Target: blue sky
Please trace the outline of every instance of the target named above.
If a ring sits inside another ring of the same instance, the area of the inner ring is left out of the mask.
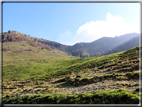
[[[109,37],[113,37],[118,36],[123,34],[135,32],[140,33],[140,4],[138,3],[3,3],[3,32],[7,32],[8,30],[12,30],[20,32],[35,37],[46,39],[51,41],[55,41],[60,43],[68,45],[72,45],[78,42],[91,42],[95,40],[105,36]]]

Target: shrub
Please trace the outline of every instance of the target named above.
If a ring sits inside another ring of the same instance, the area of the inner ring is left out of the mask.
[[[26,46],[26,43],[23,43],[22,46]]]
[[[7,104],[9,103],[13,104],[15,103],[36,104],[58,104],[77,104],[105,104],[103,103],[110,104],[138,104],[139,102],[139,96],[138,92],[135,91],[135,92],[131,90],[118,89],[116,90],[98,91],[89,92],[85,92],[73,95],[69,94],[54,94],[34,95],[29,96],[31,95],[25,96],[27,95],[19,96],[21,95],[15,96],[16,95],[7,96],[3,97],[2,100],[3,104]]]
[[[34,49],[32,47],[28,47],[30,48],[26,49],[26,51],[32,51]]]
[[[52,48],[50,46],[46,45],[44,45],[44,48],[50,51],[52,51]]]
[[[5,51],[9,51],[12,50],[8,47],[5,47],[1,50]]]

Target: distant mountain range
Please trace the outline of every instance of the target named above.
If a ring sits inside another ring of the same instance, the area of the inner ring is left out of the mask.
[[[9,32],[4,32],[2,35],[2,40],[3,42],[16,41],[25,40],[28,38],[31,38],[32,40],[32,42],[36,42],[41,43],[50,47],[53,49],[55,49],[63,51],[71,55],[75,56],[79,56],[81,55],[82,57],[95,56],[109,54],[126,50],[132,48],[136,46],[139,46],[139,38],[138,33],[131,33],[122,35],[118,37],[119,36],[113,37],[103,37],[99,39],[89,43],[76,43],[75,45],[71,46],[65,45],[55,42],[43,39],[32,37],[21,33],[16,31],[7,31]],[[25,38],[26,36],[27,38]],[[16,37],[16,40],[15,39]]]
[[[128,34],[122,35],[118,37],[117,36],[115,37],[103,37],[97,40],[90,43],[78,43],[68,48],[68,52],[73,53],[74,55],[78,55],[76,54],[78,53],[74,54],[75,52],[79,51],[83,53],[85,52],[90,54],[88,55],[94,56],[99,55],[103,53],[105,53],[109,50],[114,48],[120,45],[129,40],[139,34],[135,33],[130,33]]]
[[[108,54],[117,53],[118,52],[127,50],[137,46],[139,46],[139,38],[141,37],[138,36],[136,36],[131,39],[116,47],[112,49],[105,53],[107,55]]]

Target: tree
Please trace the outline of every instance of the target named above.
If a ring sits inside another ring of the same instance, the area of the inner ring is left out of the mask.
[[[80,53],[80,59],[82,57],[82,53]]]
[[[7,41],[12,41],[12,38],[9,34],[7,39],[9,40]]]
[[[15,37],[12,35],[11,34],[12,41],[15,41]]]
[[[9,29],[8,33],[12,32],[10,31]]]
[[[44,44],[42,44],[42,49],[44,49]]]
[[[89,54],[86,56],[89,57]]]
[[[37,39],[34,39],[34,42],[37,42]]]

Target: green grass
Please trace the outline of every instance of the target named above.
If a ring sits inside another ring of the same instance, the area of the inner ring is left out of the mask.
[[[102,56],[86,58],[80,58],[56,61],[51,62],[49,63],[45,61],[49,61],[46,59],[44,59],[45,62],[39,63],[38,62],[39,59],[35,60],[37,59],[30,60],[30,62],[25,63],[27,62],[22,63],[19,60],[19,64],[4,64],[3,67],[3,79],[4,81],[19,80],[23,80],[32,79],[37,80],[35,79],[42,80],[49,80],[52,78],[60,77],[66,75],[70,74],[73,72],[78,72],[82,70],[89,69],[96,67],[99,67],[97,68],[104,66],[104,67],[107,66],[115,61],[115,63],[121,60],[124,61],[122,60],[126,57],[125,56],[130,57],[126,55],[124,56],[121,56],[125,53],[129,55],[131,54],[125,52],[125,51],[123,52],[122,52],[106,56]],[[138,56],[137,50],[138,52],[138,47],[131,49],[131,51],[133,54],[133,56]],[[138,64],[137,65],[138,67]]]
[[[117,90],[97,91],[89,92],[84,92],[77,94],[74,95],[70,94],[52,94],[46,95],[48,94],[38,95],[22,95],[24,96],[19,95],[15,96],[16,95],[7,96],[3,97],[3,104],[17,104],[15,103],[24,104],[139,104],[139,92],[135,91],[121,89],[117,89]]]
[[[40,103],[54,103],[52,104],[60,103],[65,104],[77,103],[82,104],[86,103],[95,104],[119,104],[130,103],[137,104],[139,99],[138,95],[138,91],[126,90],[117,90],[101,91],[75,94],[75,96],[67,94],[53,94],[55,90],[58,93],[64,93],[65,91],[49,89],[48,87],[59,86],[76,86],[89,84],[106,80],[124,80],[139,79],[139,70],[138,72],[139,64],[139,47],[136,47],[129,50],[109,55],[103,56],[80,58],[69,56],[64,52],[57,50],[50,51],[43,49],[42,51],[41,47],[34,47],[30,46],[27,42],[23,41],[23,42],[9,42],[3,43],[3,47],[8,46],[12,51],[10,52],[3,51],[3,64],[2,68],[3,72],[2,74],[3,78],[3,87],[4,91],[3,100],[4,103],[35,103],[33,104]],[[24,91],[29,90],[34,90],[38,93],[43,92],[43,95],[37,95],[29,96],[31,95],[25,96],[27,95],[19,96],[15,96],[12,91],[19,88],[23,88],[18,90]],[[34,51],[30,51],[22,52],[22,48],[28,49],[28,47],[32,47]],[[62,83],[58,82],[67,78],[68,77],[68,82]],[[45,86],[48,88],[46,90],[41,89],[37,90],[35,89]],[[106,71],[113,71],[109,75]],[[40,48],[40,52],[36,51]],[[27,45],[23,46],[24,42]],[[90,75],[89,77],[89,73],[94,73]],[[95,73],[99,73],[97,74],[97,76]],[[87,74],[87,76],[83,75]],[[119,84],[122,85],[124,84]]]
[[[23,42],[9,42],[3,43],[3,47],[8,47],[12,50],[9,52],[3,51],[3,64],[6,65],[16,64],[23,63],[21,64],[28,63],[47,63],[63,60],[72,59],[73,57],[73,59],[76,57],[69,56],[64,52],[57,50],[50,51],[45,49],[41,50],[43,49],[40,47],[34,47],[30,45],[25,41],[21,41]],[[24,51],[29,48],[30,47],[34,50],[32,51]],[[21,46],[24,44],[26,44],[26,46]],[[40,52],[38,52],[38,49],[40,49]]]

